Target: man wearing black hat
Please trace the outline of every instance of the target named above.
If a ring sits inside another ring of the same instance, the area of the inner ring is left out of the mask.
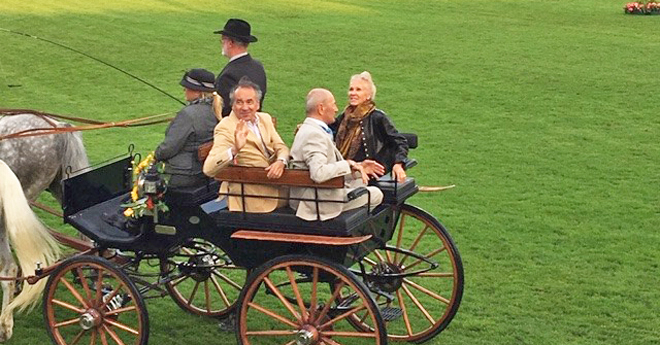
[[[222,54],[229,58],[229,62],[220,73],[215,83],[216,90],[223,100],[223,105],[222,116],[228,116],[231,111],[231,106],[229,98],[229,93],[242,77],[247,76],[253,82],[259,86],[262,92],[260,103],[262,105],[264,100],[267,88],[267,82],[264,68],[260,61],[254,59],[248,54],[247,50],[249,43],[256,42],[257,38],[251,35],[251,28],[248,22],[240,19],[229,19],[222,30],[216,31],[213,33],[222,35]]]
[[[185,99],[190,103],[179,111],[176,116],[167,128],[165,138],[155,151],[156,160],[165,162],[165,173],[171,175],[168,186],[172,189],[197,187],[206,184],[208,180],[202,172],[202,163],[198,161],[197,153],[198,147],[202,144],[213,140],[213,131],[218,122],[216,115],[213,110],[214,74],[204,69],[193,69],[185,73],[179,84],[184,87]]]

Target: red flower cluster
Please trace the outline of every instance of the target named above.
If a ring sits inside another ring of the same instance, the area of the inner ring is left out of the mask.
[[[650,2],[646,3],[640,2],[630,2],[625,5],[624,9],[624,13],[629,14],[660,14],[660,2]]]

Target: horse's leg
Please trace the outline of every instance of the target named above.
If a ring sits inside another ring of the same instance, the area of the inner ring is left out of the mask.
[[[5,309],[6,307],[11,301],[14,296],[15,288],[15,280],[4,280],[0,282],[3,292],[2,307],[2,311],[0,314],[0,342],[3,342],[7,340],[12,336],[14,320],[13,319],[13,311]],[[16,277],[18,268],[15,262],[10,248],[6,230],[4,224],[4,218],[2,214],[2,208],[0,203],[0,277]]]

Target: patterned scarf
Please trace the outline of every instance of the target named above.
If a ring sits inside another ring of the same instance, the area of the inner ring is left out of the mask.
[[[337,132],[335,141],[337,147],[345,159],[353,159],[360,148],[362,143],[362,127],[360,124],[375,108],[375,102],[368,100],[356,106],[348,105],[344,111],[344,116]]]
[[[211,97],[201,97],[191,101],[188,103],[189,105],[200,104],[209,104],[209,105],[213,104],[213,98]]]

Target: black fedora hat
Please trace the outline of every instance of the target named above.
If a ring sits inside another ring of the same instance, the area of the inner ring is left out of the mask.
[[[223,29],[218,31],[214,31],[215,34],[219,34],[233,38],[241,41],[246,43],[257,42],[257,38],[251,35],[251,29],[250,24],[246,21],[239,19],[232,18],[227,21]]]
[[[193,69],[186,72],[181,80],[180,85],[190,90],[206,92],[211,92],[215,91],[214,83],[215,77],[213,73],[207,70],[203,69]]]

